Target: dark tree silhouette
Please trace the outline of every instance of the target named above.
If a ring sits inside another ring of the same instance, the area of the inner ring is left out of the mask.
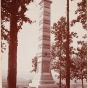
[[[83,79],[87,79],[87,42],[85,41],[78,41],[78,45],[82,45],[79,47],[77,47],[77,52],[74,54],[77,56],[73,57],[73,64],[72,71],[72,75],[74,78],[81,79],[82,81],[82,88],[85,88],[83,86]]]
[[[61,17],[58,22],[53,24],[53,28],[51,32],[53,34],[54,34],[55,39],[54,37],[55,44],[52,46],[51,53],[53,58],[55,59],[57,57],[60,59],[54,63],[53,62],[53,66],[51,66],[55,69],[59,69],[63,70],[64,68],[65,71],[61,72],[63,71],[60,72],[59,70],[60,78],[60,88],[61,86],[61,77],[66,79],[66,75],[67,73],[66,72],[66,68],[67,64],[66,66],[67,62],[67,25],[66,18],[65,17]],[[77,33],[73,32],[69,33],[69,56],[70,59],[75,49],[73,48],[75,47],[70,46],[70,44],[74,41],[72,40],[74,36],[75,37],[78,38]],[[62,73],[64,72],[64,74]]]
[[[75,12],[75,14],[78,14],[77,18],[73,20],[72,19],[71,26],[72,26],[77,22],[78,22],[82,23],[83,28],[87,30],[87,0],[82,0],[82,1],[77,3],[78,8],[77,9]],[[70,0],[73,1],[75,0]]]
[[[1,30],[2,35],[2,39],[5,39],[9,41],[8,44],[9,42],[9,46],[8,61],[8,79],[7,77],[8,83],[8,88],[16,88],[16,83],[17,67],[17,42],[18,44],[17,38],[17,34],[23,23],[23,21],[31,23],[30,19],[26,17],[24,13],[27,11],[26,5],[27,5],[32,1],[34,0],[1,0],[1,14],[2,24],[1,28],[2,26],[2,32]],[[6,35],[7,30],[5,30],[4,22],[10,22],[10,29],[9,34]],[[8,37],[7,35],[9,35],[9,39]]]
[[[65,62],[66,62],[66,47],[65,46],[66,46],[66,41],[68,40],[66,39],[67,38],[67,35],[66,34],[67,34],[67,22],[66,22],[66,18],[65,17],[61,17],[58,22],[53,24],[53,29],[51,33],[54,34],[55,38],[54,41],[55,41],[55,45],[53,51],[52,51],[55,54],[55,57],[58,57],[58,59],[59,61],[55,63],[53,62],[53,64],[52,67],[53,69],[59,69],[60,77],[59,78],[60,78],[60,81],[59,81],[59,87],[61,88],[61,79],[62,79],[61,73],[62,74],[62,71],[61,71],[62,69],[61,68],[65,68]],[[52,48],[53,48],[53,47]],[[54,52],[53,51],[54,51]],[[52,56],[53,56],[53,55]],[[53,66],[54,65],[54,66]],[[64,75],[65,75],[65,74]]]

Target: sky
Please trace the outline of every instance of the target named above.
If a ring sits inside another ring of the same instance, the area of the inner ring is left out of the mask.
[[[32,68],[31,59],[37,54],[38,50],[38,37],[39,21],[39,7],[38,3],[42,0],[35,0],[35,2],[30,4],[27,6],[28,10],[28,11],[24,14],[32,20],[37,22],[31,24],[31,25],[28,23],[24,23],[22,27],[22,30],[19,31],[18,36],[18,44],[17,59],[17,67],[18,73],[19,75],[20,71],[26,71],[24,72],[29,73]],[[66,0],[52,0],[51,9],[51,28],[53,25],[53,23],[58,21],[61,16],[65,16],[66,18]],[[85,33],[86,35],[86,31],[82,29],[82,25],[79,23],[78,23],[69,29],[71,30],[69,31],[74,31],[78,33],[79,37],[79,40],[83,39],[81,38]],[[76,0],[72,2],[70,2],[70,20],[75,19],[77,17],[74,13],[74,12],[77,8],[77,1],[82,1],[80,0]],[[8,48],[4,53],[3,55],[2,53],[2,70],[7,70],[8,64]],[[74,45],[76,48],[77,44],[76,41],[78,40],[74,39],[73,47]],[[52,36],[51,34],[51,43],[53,42],[54,38],[53,34]],[[10,25],[6,24],[6,27],[9,28],[9,26]]]

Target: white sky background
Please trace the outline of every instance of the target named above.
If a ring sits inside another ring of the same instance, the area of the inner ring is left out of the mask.
[[[25,23],[24,24],[22,28],[18,34],[18,53],[17,55],[18,59],[17,57],[18,63],[17,61],[18,65],[17,67],[18,71],[19,74],[19,71],[30,72],[32,64],[31,63],[31,59],[36,55],[38,50],[37,51],[38,43],[38,37],[39,21],[39,8],[38,3],[40,3],[36,1],[42,1],[40,0],[35,0],[35,4],[33,3],[31,3],[28,7],[29,10],[25,13],[31,20],[36,21],[36,22],[30,25],[31,24]],[[65,16],[66,18],[66,0],[51,0],[53,1],[51,5],[51,25],[52,27],[53,23],[58,21],[61,16]],[[75,27],[73,27],[69,30],[77,32],[80,37],[79,40],[81,40],[81,37],[86,33],[87,33],[86,31],[82,29],[82,25],[79,24],[81,23],[77,23],[77,24],[73,26]],[[80,0],[74,0],[74,1],[70,3],[70,20],[74,19],[75,17],[76,19],[76,14],[75,16],[74,12],[77,8],[77,1],[82,1]],[[8,51],[7,49],[3,55],[2,53],[2,70],[7,70],[8,64],[7,66],[8,62]],[[76,46],[77,46],[76,39],[74,39],[74,41],[73,45]],[[52,34],[51,37],[52,42],[54,38]],[[8,24],[5,25],[8,26]]]

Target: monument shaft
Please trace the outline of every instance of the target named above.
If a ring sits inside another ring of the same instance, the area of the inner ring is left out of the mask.
[[[57,88],[59,87],[55,84],[51,74],[50,67],[50,58],[51,60],[50,53],[50,4],[53,3],[49,0],[43,0],[39,3],[40,7],[40,11],[39,20],[40,18],[39,25],[39,39],[38,37],[39,42],[38,51],[39,51],[37,57],[38,58],[37,63],[37,71],[35,76],[34,79],[33,79],[31,84],[28,85],[32,88]]]
[[[38,70],[41,71],[43,73],[49,73],[50,71],[50,67],[49,69],[50,65],[49,67],[50,63],[50,7],[51,1],[47,0],[44,0],[40,2],[40,14],[39,19],[40,17],[39,26],[39,41],[38,52],[39,50],[38,57],[38,65],[41,64],[41,68]],[[40,62],[42,63],[39,63]]]

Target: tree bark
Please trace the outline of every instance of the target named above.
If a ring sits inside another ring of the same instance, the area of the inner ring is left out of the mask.
[[[66,58],[67,62],[66,67],[66,84],[67,88],[70,88],[70,63],[69,50],[69,0],[67,0],[67,51]]]
[[[61,88],[61,60],[60,63],[60,82],[59,87]]]
[[[82,75],[82,80],[81,78],[82,82],[82,88],[84,88],[83,85],[83,73]]]
[[[17,22],[16,13],[14,10],[12,14],[11,13],[10,24],[10,34],[9,47],[8,60],[8,79],[7,77],[8,83],[8,88],[16,88],[16,82],[17,68]]]

